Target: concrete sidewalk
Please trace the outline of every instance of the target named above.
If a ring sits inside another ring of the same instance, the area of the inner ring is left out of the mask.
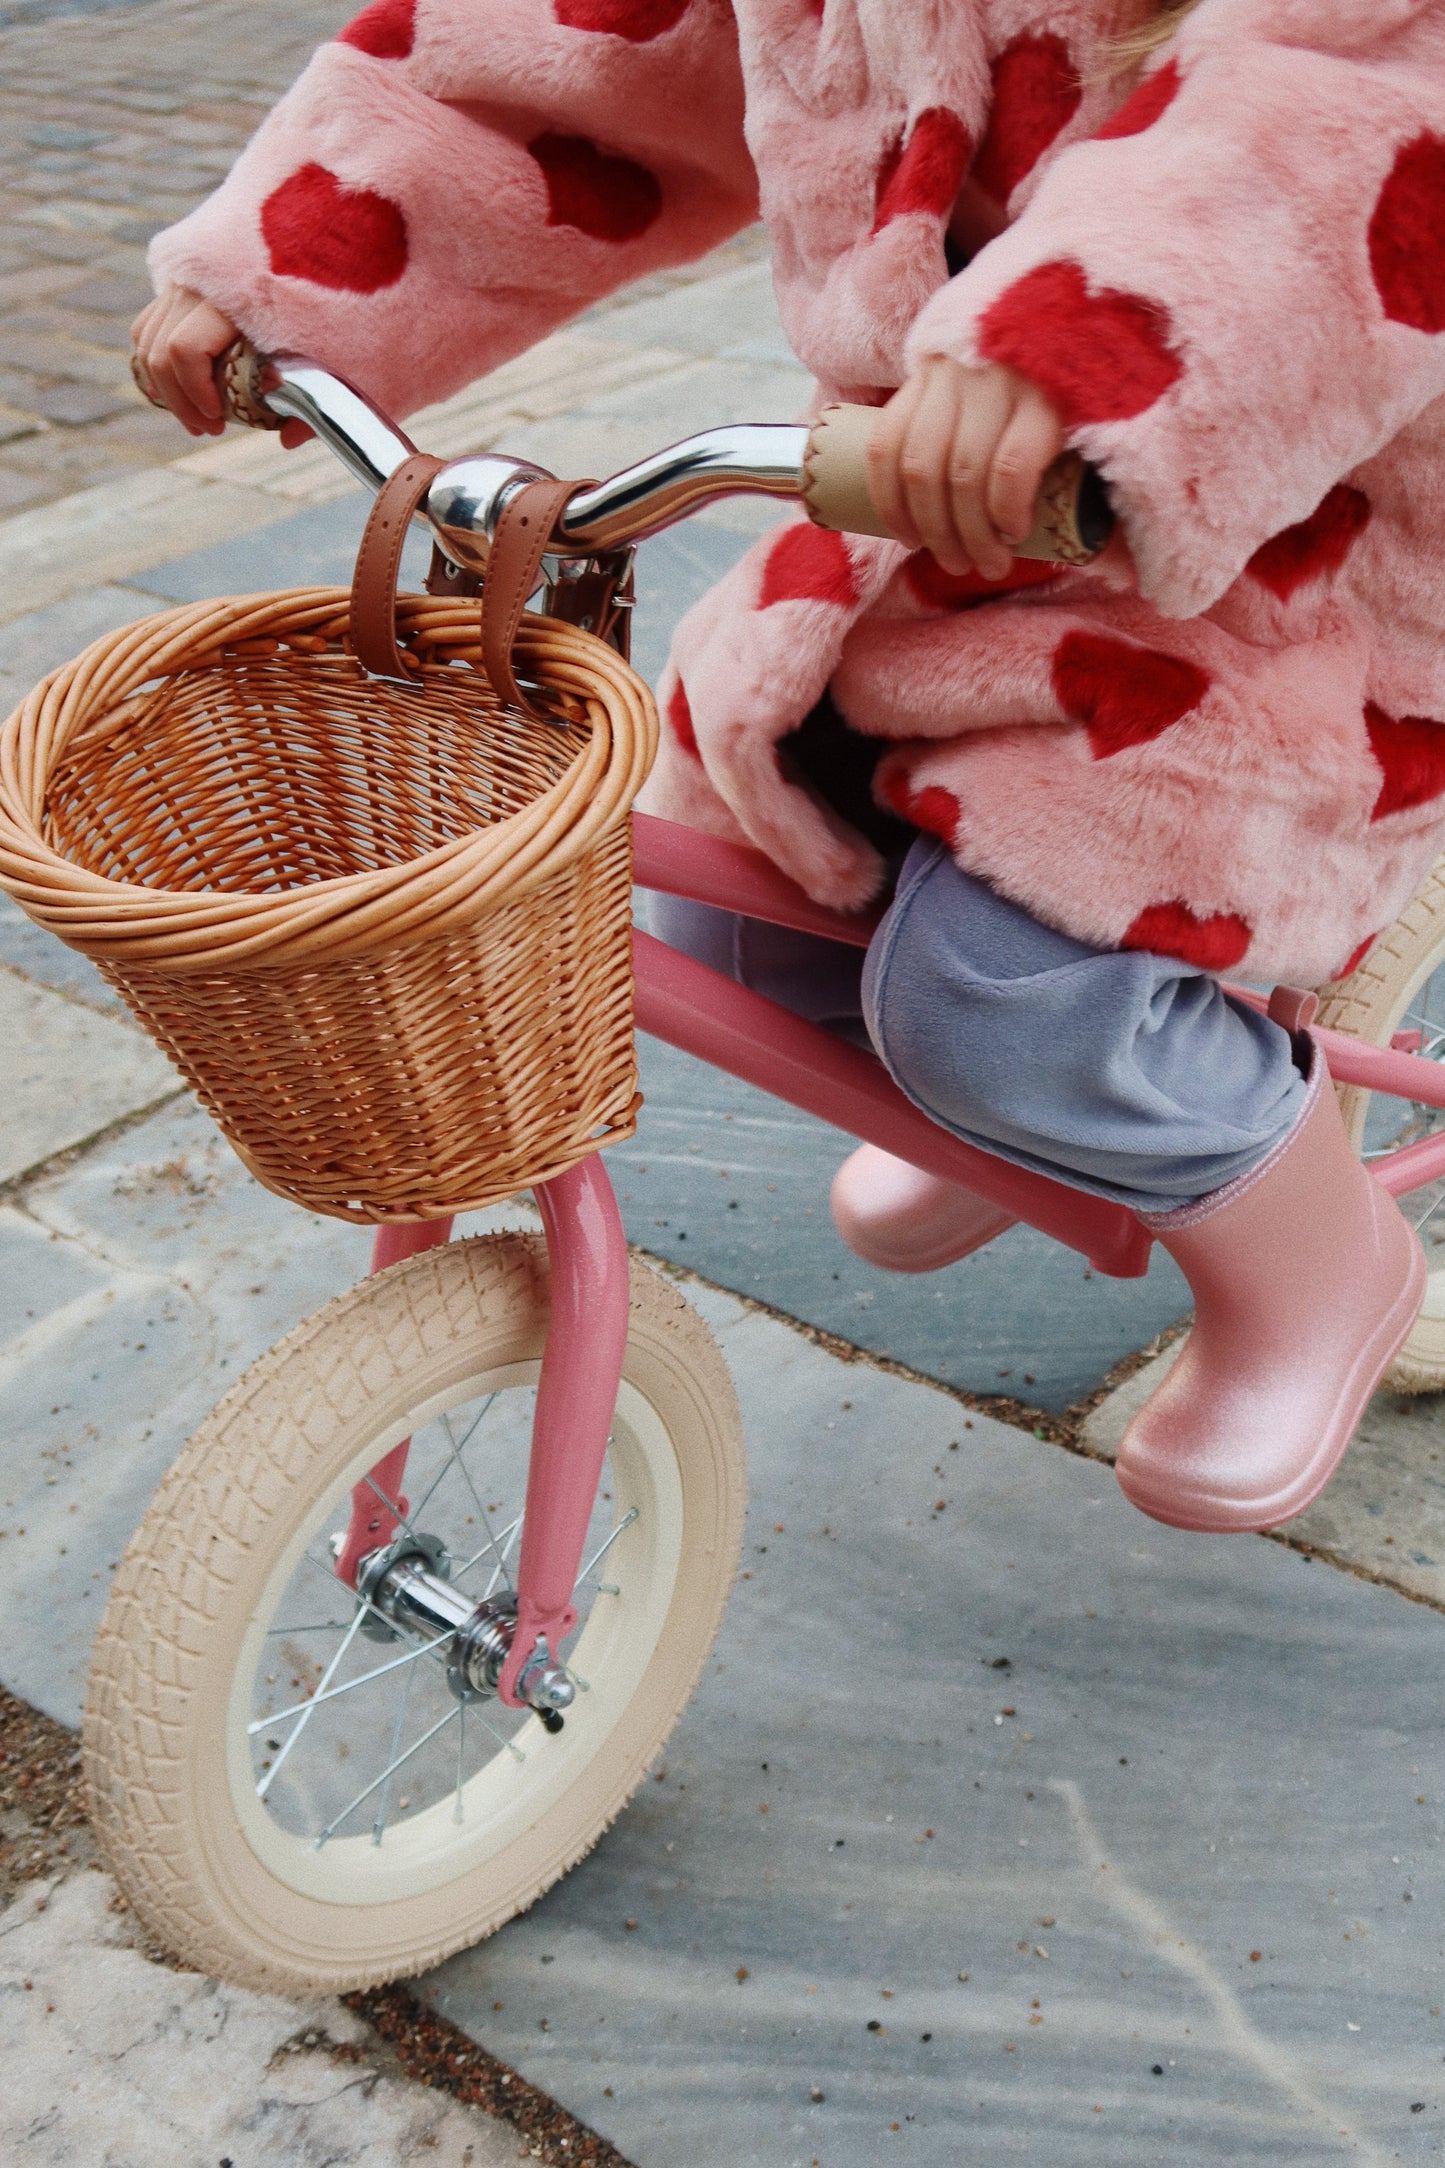
[[[0,1997],[6,2012],[7,2077],[0,2099],[0,2157],[33,2168],[194,2168],[219,2161],[240,2168],[293,2168],[311,2162],[380,2168],[512,2168],[519,2151],[515,2129],[399,2077],[368,2026],[337,2003],[308,2004],[251,1994],[150,1962],[138,1951],[109,1879],[92,1870],[55,1885],[34,1882],[0,1920]]]

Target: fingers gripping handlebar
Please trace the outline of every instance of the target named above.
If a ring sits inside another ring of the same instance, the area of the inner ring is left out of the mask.
[[[724,496],[749,493],[802,502],[815,524],[839,531],[884,536],[889,533],[869,496],[867,454],[877,409],[835,403],[808,425],[744,424],[713,429],[685,440],[598,484],[579,484],[556,519],[550,542],[555,553],[580,557],[624,549]],[[230,416],[254,426],[277,428],[289,417],[306,423],[373,492],[418,449],[364,394],[300,356],[261,356],[245,342],[237,342],[218,363],[218,381]],[[481,454],[442,465],[419,508],[446,559],[466,574],[484,573],[501,512],[522,487],[553,477],[533,463],[499,454]],[[1098,472],[1070,451],[1049,467],[1039,494],[1033,529],[1014,554],[1082,566],[1098,555],[1114,532],[1114,516]]]

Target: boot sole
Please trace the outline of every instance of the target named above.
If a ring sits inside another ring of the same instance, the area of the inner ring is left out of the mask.
[[[1357,1358],[1339,1415],[1307,1469],[1292,1482],[1267,1499],[1242,1500],[1174,1494],[1163,1498],[1151,1496],[1148,1487],[1115,1470],[1116,1480],[1132,1505],[1159,1522],[1197,1533],[1249,1533],[1269,1531],[1297,1517],[1324,1491],[1348,1449],[1371,1398],[1416,1322],[1430,1277],[1422,1246],[1413,1235],[1410,1277],[1367,1350]]]

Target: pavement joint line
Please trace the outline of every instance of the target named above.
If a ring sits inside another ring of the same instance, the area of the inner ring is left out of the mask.
[[[734,1299],[748,1309],[776,1320],[842,1362],[863,1366],[942,1393],[964,1407],[1048,1443],[1062,1446],[1079,1458],[1111,1466],[1107,1456],[1086,1447],[1082,1441],[1083,1425],[1096,1407],[1175,1340],[1187,1326],[1187,1318],[1165,1328],[1143,1348],[1123,1356],[1088,1396],[1061,1412],[1038,1408],[1009,1396],[980,1394],[851,1341],[830,1329],[801,1318],[758,1297],[711,1280],[693,1268],[631,1244],[632,1253],[676,1281],[695,1284]]]
[[[962,1407],[1062,1449],[1077,1459],[1113,1470],[1113,1456],[1088,1446],[1083,1434],[1086,1419],[1122,1385],[1179,1338],[1193,1320],[1184,1318],[1114,1365],[1094,1392],[1059,1414],[1001,1396],[980,1395],[853,1342],[752,1295],[707,1279],[703,1274],[636,1245],[629,1245],[630,1253],[678,1283],[695,1284],[736,1301],[747,1310],[769,1318],[846,1364],[866,1368],[930,1389]],[[1399,1582],[1339,1552],[1328,1550],[1290,1534],[1288,1527],[1256,1532],[1264,1541],[1384,1590],[1408,1602],[1445,1616],[1445,1601]]]
[[[83,1138],[77,1139],[0,1184],[0,1207],[7,1206],[22,1211],[27,1218],[38,1219],[25,1205],[22,1192],[40,1181],[65,1172],[96,1151],[191,1094],[187,1085],[178,1086],[143,1105],[127,1111]]]
[[[148,1036],[129,1011],[121,1013],[81,994],[37,980],[17,964],[0,959],[0,971],[31,988],[40,988],[86,1013],[121,1025],[141,1037]],[[10,1180],[29,1178],[23,1175]]]

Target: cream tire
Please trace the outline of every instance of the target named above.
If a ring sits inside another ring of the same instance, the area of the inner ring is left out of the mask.
[[[1321,990],[1319,1023],[1384,1048],[1416,1008],[1435,973],[1445,968],[1445,862],[1443,858],[1397,922],[1374,946],[1351,977]],[[1432,1268],[1421,1313],[1383,1382],[1398,1391],[1415,1393],[1445,1389],[1445,1268]],[[1357,1151],[1363,1151],[1373,1094],[1361,1087],[1336,1087],[1350,1142]],[[1445,1058],[1443,1042],[1436,1057]],[[1444,1013],[1439,1030],[1445,1035]]]
[[[322,1845],[278,1821],[257,1794],[250,1736],[281,1721],[246,1722],[301,1552],[346,1519],[349,1488],[395,1444],[463,1401],[484,1406],[536,1379],[548,1320],[548,1266],[541,1238],[507,1235],[444,1245],[364,1281],[298,1327],[238,1381],[165,1478],[120,1567],[95,1650],[82,1734],[89,1807],[102,1852],[140,1920],[161,1943],[204,1973],[257,1989],[304,1995],[349,1990],[412,1974],[485,1937],[525,1908],[591,1849],[642,1780],[687,1702],[716,1634],[738,1561],[746,1490],[740,1421],[728,1371],[706,1325],[665,1279],[634,1261],[628,1349],[608,1460],[613,1581],[596,1596],[568,1656],[589,1684],[556,1740],[532,1716],[464,1785],[458,1746],[457,1794],[385,1827],[385,1845],[355,1827]],[[365,1708],[364,1695],[328,1710],[313,1735]],[[321,1597],[329,1610],[353,1603],[333,1577]]]

